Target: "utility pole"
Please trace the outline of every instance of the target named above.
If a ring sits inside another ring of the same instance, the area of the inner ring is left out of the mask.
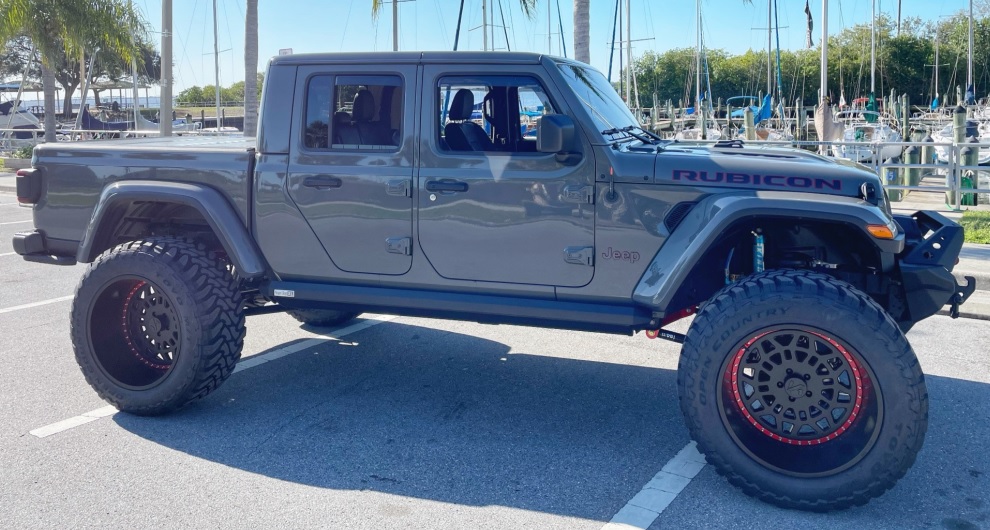
[[[897,17],[897,27],[896,36],[899,37],[900,35],[901,27],[902,1],[898,0]]]
[[[132,70],[132,103],[133,111],[134,129],[138,130],[138,120],[139,116],[138,99],[139,95],[138,90],[137,57],[137,47],[134,38],[134,28],[131,28],[132,52],[132,58],[131,62]],[[133,9],[133,0],[130,0],[130,5],[132,11]]]
[[[398,0],[392,0],[393,28],[393,51],[398,51],[399,47],[398,42]]]
[[[213,19],[214,41],[215,75],[215,94],[216,116],[216,130],[218,134],[221,130],[221,103],[220,80],[219,49],[218,51],[218,31],[217,4],[216,0],[213,0]]]
[[[161,136],[167,137],[172,135],[172,15],[172,0],[162,0],[162,36],[161,75],[160,107],[159,116]]]

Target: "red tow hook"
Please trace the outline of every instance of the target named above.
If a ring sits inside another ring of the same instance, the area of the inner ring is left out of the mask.
[[[663,318],[659,329],[645,331],[645,335],[650,339],[660,338],[679,343],[684,343],[686,335],[663,329],[662,328],[671,323],[694,314],[697,310],[697,306],[693,306],[676,312]]]

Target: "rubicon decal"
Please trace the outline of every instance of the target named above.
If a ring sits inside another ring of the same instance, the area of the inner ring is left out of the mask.
[[[679,181],[764,186],[811,189],[828,189],[841,191],[843,182],[839,179],[813,178],[798,176],[752,174],[734,172],[716,172],[674,169],[672,173],[673,181]]]

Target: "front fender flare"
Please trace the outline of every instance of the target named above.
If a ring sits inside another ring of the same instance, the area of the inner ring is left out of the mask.
[[[246,227],[231,205],[218,190],[199,184],[135,180],[112,183],[104,189],[95,207],[77,253],[77,261],[85,263],[92,262],[100,252],[96,244],[103,222],[115,222],[114,213],[121,211],[120,207],[138,201],[180,204],[197,210],[208,223],[236,269],[240,277],[247,279],[257,278],[265,274],[267,266]]]
[[[637,284],[632,297],[635,302],[652,307],[656,311],[665,312],[679,288],[721,233],[728,229],[737,221],[748,218],[767,217],[837,222],[856,227],[878,246],[879,250],[891,258],[903,250],[905,243],[904,235],[880,208],[853,197],[827,196],[809,193],[760,191],[745,195],[713,195],[702,200],[680,224],[659,250]],[[877,240],[866,231],[866,225],[888,225],[896,232],[893,240]]]

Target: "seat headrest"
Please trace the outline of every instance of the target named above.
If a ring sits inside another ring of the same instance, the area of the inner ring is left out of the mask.
[[[465,120],[470,119],[473,111],[474,101],[474,95],[470,90],[461,88],[456,92],[451,103],[449,114],[450,120]]]
[[[333,120],[334,124],[339,125],[349,125],[351,122],[351,116],[345,111],[336,111],[333,116]]]
[[[373,120],[376,108],[373,94],[368,89],[361,89],[356,95],[353,101],[353,106],[352,110],[354,122],[368,122]]]

